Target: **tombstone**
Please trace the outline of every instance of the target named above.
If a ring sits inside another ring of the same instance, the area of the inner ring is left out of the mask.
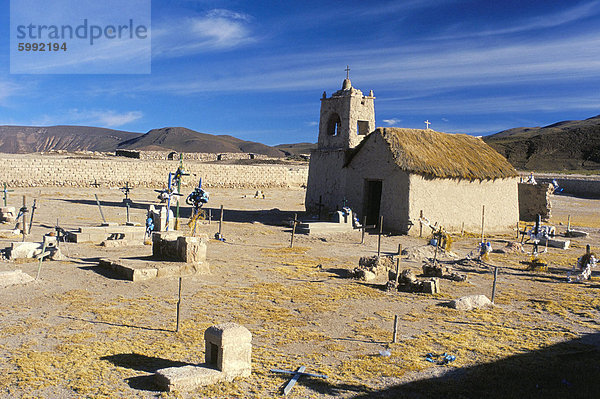
[[[16,221],[16,217],[17,215],[15,207],[0,207],[0,222],[5,222],[9,223],[14,222]]]
[[[230,375],[242,376],[246,377],[251,374],[251,343],[252,335],[249,330],[242,326],[235,323],[226,323],[214,326],[207,329],[204,334],[205,342],[205,362],[221,371]]]
[[[157,210],[154,205],[150,205],[148,213],[149,216],[152,217],[154,226],[154,231],[167,231],[167,206],[162,206]],[[173,212],[170,208],[168,211],[168,222],[169,220],[168,229],[169,231],[173,231],[174,222],[175,220]]]
[[[349,225],[351,228],[353,225],[353,213],[351,209],[347,208],[346,207],[344,212],[344,210],[340,211],[336,211],[334,214],[333,222],[336,223],[340,224]]]
[[[189,365],[181,367],[173,367],[157,370],[155,376],[156,384],[168,391],[190,391],[202,386],[218,383],[224,381],[232,381],[237,377],[247,377],[251,375],[251,343],[252,335],[248,329],[235,323],[225,323],[210,327],[205,332],[205,363],[198,365]]]

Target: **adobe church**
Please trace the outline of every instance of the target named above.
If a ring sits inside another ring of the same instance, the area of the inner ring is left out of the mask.
[[[508,161],[479,138],[463,134],[447,134],[430,130],[394,128],[375,128],[374,98],[372,90],[367,96],[352,86],[348,76],[343,82],[342,88],[328,97],[324,91],[321,101],[318,146],[311,154],[305,204],[307,211],[317,213],[320,207],[328,212],[349,206],[362,221],[367,217],[367,224],[376,224],[382,214],[384,230],[404,234],[418,235],[420,215],[443,226],[449,231],[460,231],[463,224],[466,231],[480,231],[482,206],[485,206],[485,231],[490,233],[512,230],[518,220],[518,174]]]

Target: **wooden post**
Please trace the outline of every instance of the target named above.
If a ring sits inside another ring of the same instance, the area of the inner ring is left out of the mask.
[[[365,233],[367,220],[367,216],[365,215],[363,218],[362,232],[361,237],[361,244],[364,244]]]
[[[398,255],[396,263],[396,267],[395,280],[396,285],[398,284],[399,278],[400,260],[401,256],[402,248],[401,244],[399,244],[398,251]]]
[[[419,222],[420,224],[420,228],[419,237],[422,237],[423,224],[422,220],[423,216],[423,210],[421,210],[420,213],[420,218]]]
[[[572,216],[568,215],[568,221],[567,228],[567,232],[570,232],[570,223],[571,217]]]
[[[397,343],[397,332],[398,316],[396,315],[395,314],[394,319],[393,334],[393,338],[392,342],[393,344]]]
[[[465,236],[464,235],[464,222],[463,220],[461,227],[461,237]]]
[[[220,208],[220,213],[219,228],[218,235],[219,233],[219,238],[221,238],[222,229],[223,217],[224,212],[223,205],[221,205]]]
[[[519,236],[519,222],[517,222],[516,225],[516,238],[518,242]]]
[[[212,209],[209,208],[208,211],[208,219],[209,225],[211,224],[212,214]]]
[[[499,267],[495,266],[494,271],[494,278],[493,282],[492,293],[491,302],[494,303],[495,296],[496,290],[497,279],[498,273],[498,268]]]
[[[434,265],[436,264],[438,251],[439,246],[441,238],[442,235],[440,234],[436,239],[436,245],[434,255],[433,263]],[[435,233],[434,235],[433,234],[434,238],[436,237]]]
[[[34,199],[32,207],[31,215],[29,225],[28,231],[31,232],[32,227],[34,218],[35,211],[37,208],[36,203],[37,199]]]
[[[96,201],[97,204],[102,218],[104,224],[106,224],[106,220],[103,213],[98,196],[97,194],[94,194]]]
[[[294,219],[292,225],[292,231],[291,235],[290,248],[293,248],[293,243],[295,234],[295,230],[297,222],[297,214],[295,212],[294,216]]]
[[[383,216],[384,215],[380,216],[379,226],[378,243],[377,255],[378,257],[380,256],[381,248],[381,240],[383,225]]]
[[[484,229],[485,211],[485,205],[483,205],[482,212],[482,218],[481,235],[481,241],[483,244],[484,240]]]
[[[40,255],[38,270],[36,276],[35,280],[38,280],[40,275],[42,264],[44,256],[46,249],[46,242],[44,242],[42,247],[42,251]]]
[[[177,311],[176,330],[177,333],[179,331],[180,321],[180,311],[181,299],[182,281],[182,277],[179,277],[179,285],[178,294]]]
[[[26,201],[26,197],[24,194],[23,198],[22,215],[21,221],[22,227],[22,241],[25,242],[25,239],[28,233],[27,231],[26,212],[27,214]]]

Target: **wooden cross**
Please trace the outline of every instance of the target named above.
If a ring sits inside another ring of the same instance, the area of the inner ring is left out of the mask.
[[[128,183],[127,181],[125,186],[120,188],[120,190],[124,193],[125,197],[125,202],[128,202],[129,200],[129,192],[134,188],[129,186],[129,181]]]
[[[98,188],[100,187],[100,183],[97,182],[97,178],[96,180],[95,178],[94,183],[89,184],[93,187]]]
[[[4,207],[7,207],[7,202],[8,194],[9,192],[13,192],[15,190],[9,190],[7,189],[7,185],[5,182],[3,185],[3,193]]]
[[[350,69],[348,65],[347,64],[347,68],[345,70],[347,73],[347,75],[346,79],[349,79],[349,73]]]
[[[424,123],[426,124],[426,129],[429,130],[429,126],[431,123],[431,121],[430,123],[427,119]]]
[[[319,196],[319,203],[315,204],[318,206],[318,219],[321,220],[322,216],[322,209],[324,205],[322,202],[322,196]]]
[[[328,379],[326,375],[319,374],[305,373],[304,370],[306,369],[305,366],[300,366],[296,371],[292,371],[276,369],[271,369],[271,372],[283,373],[288,374],[292,374],[292,377],[285,387],[283,391],[284,395],[288,395],[300,377],[305,376]]]
[[[297,219],[297,215],[295,212],[294,216],[292,230],[290,245],[290,248],[293,248],[294,237],[295,235],[296,225],[301,222]]]

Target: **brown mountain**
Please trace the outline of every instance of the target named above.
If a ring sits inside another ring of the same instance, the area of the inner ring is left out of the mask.
[[[59,126],[39,127],[17,126],[0,126],[0,152],[9,153],[21,153],[44,152],[52,150],[80,151],[82,150],[103,152],[108,151],[114,151],[118,144],[141,135],[137,133],[103,128],[82,126]]]
[[[525,127],[509,129],[483,138],[483,140],[501,154],[505,156],[514,167],[521,170],[547,171],[576,170],[583,170],[600,171],[600,115],[584,120],[565,121],[542,127]]]
[[[317,143],[294,143],[292,144],[281,144],[274,146],[276,148],[284,152],[286,156],[297,155],[310,155],[311,150],[317,148]]]
[[[141,150],[160,147],[166,150],[171,150],[181,152],[207,152],[212,153],[233,152],[254,153],[268,155],[272,157],[283,157],[284,153],[272,147],[260,143],[241,140],[231,136],[225,135],[214,135],[197,132],[193,130],[181,127],[166,127],[168,128],[154,129],[143,135],[121,143],[117,147],[123,149]]]

